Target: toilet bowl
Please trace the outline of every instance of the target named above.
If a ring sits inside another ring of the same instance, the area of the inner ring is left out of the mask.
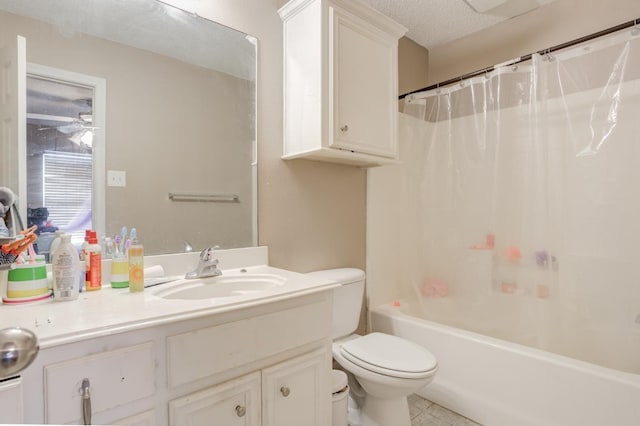
[[[333,358],[361,388],[363,395],[354,395],[354,399],[360,402],[360,426],[411,426],[409,411],[406,397],[432,382],[437,369],[437,360],[433,355],[421,346],[402,338],[382,333],[372,333],[362,336],[355,334],[360,316],[364,286],[364,272],[358,269],[344,268],[309,273],[341,284],[334,292],[333,325]],[[356,390],[357,386],[351,386],[351,393]]]

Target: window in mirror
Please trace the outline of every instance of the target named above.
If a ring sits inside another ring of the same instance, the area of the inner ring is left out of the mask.
[[[100,129],[95,125],[97,120],[94,111],[94,103],[104,101],[96,98],[100,94],[94,88],[104,84],[101,79],[91,76],[72,74],[59,69],[30,64],[29,68],[33,73],[27,73],[27,135],[26,139],[27,209],[27,226],[38,225],[38,234],[43,237],[58,230],[62,230],[72,235],[72,242],[78,246],[83,242],[85,229],[101,228],[92,217],[95,194],[93,193],[94,163],[102,160],[94,148]],[[49,238],[41,238],[38,249],[42,253],[47,254]]]

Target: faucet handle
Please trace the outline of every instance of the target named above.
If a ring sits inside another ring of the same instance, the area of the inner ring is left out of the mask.
[[[217,244],[216,246],[210,247],[203,250],[200,255],[200,260],[203,261],[211,261],[213,258],[213,251],[220,248]]]

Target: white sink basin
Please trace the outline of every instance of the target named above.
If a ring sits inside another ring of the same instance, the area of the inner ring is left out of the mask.
[[[199,300],[204,299],[227,298],[251,295],[257,295],[274,291],[284,285],[287,280],[283,277],[275,274],[255,273],[246,273],[239,272],[229,275],[223,275],[216,277],[197,279],[182,280],[173,283],[168,287],[162,287],[153,292],[158,297],[166,299]]]

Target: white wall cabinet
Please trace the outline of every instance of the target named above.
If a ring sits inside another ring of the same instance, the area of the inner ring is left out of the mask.
[[[398,39],[405,33],[406,29],[358,0],[292,0],[279,10],[284,27],[284,159],[303,158],[364,166],[374,166],[396,162],[398,158],[397,127],[398,114],[397,55]]]

